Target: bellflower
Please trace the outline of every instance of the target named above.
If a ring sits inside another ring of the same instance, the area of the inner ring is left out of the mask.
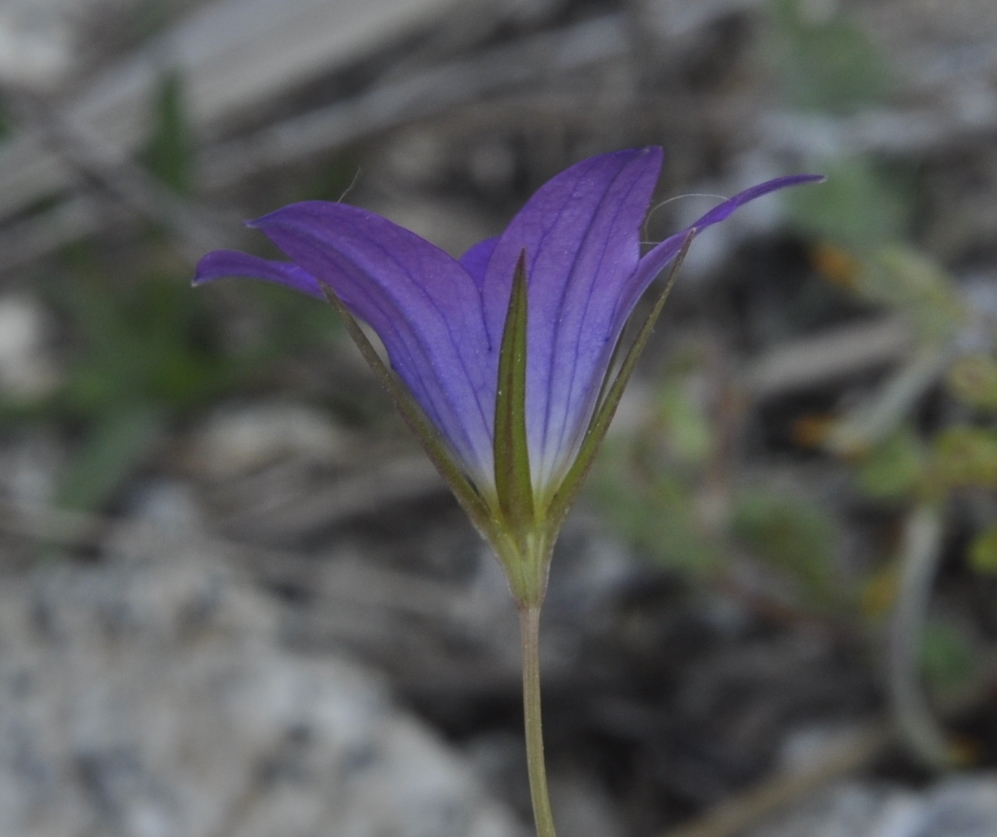
[[[552,542],[587,470],[654,318],[621,364],[613,360],[625,323],[644,291],[666,266],[675,262],[696,234],[730,216],[739,206],[775,190],[819,179],[809,174],[770,180],[728,199],[642,256],[640,233],[660,171],[662,150],[651,147],[602,155],[580,162],[553,178],[532,197],[500,236],[480,242],[457,260],[419,236],[374,213],[346,204],[310,201],[289,205],[248,224],[266,234],[292,261],[271,261],[232,251],[210,252],[198,265],[195,283],[236,275],[268,280],[331,302],[346,318],[348,327],[471,518],[499,554],[520,605],[542,600]],[[385,347],[393,373],[384,367],[352,317],[368,322]]]

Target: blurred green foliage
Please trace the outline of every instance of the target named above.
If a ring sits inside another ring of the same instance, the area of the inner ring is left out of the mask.
[[[997,413],[997,358],[983,354],[969,354],[957,358],[949,369],[947,384],[953,394],[970,408],[985,413]]]
[[[944,486],[953,488],[976,487],[997,489],[997,429],[960,425],[956,425],[943,430],[936,435],[933,441],[936,465],[935,475]]]
[[[914,205],[914,187],[908,178],[881,164],[867,158],[847,158],[814,161],[813,166],[828,177],[819,189],[800,189],[786,195],[794,225],[806,234],[850,250],[863,253],[877,250],[885,244],[903,240],[910,230]]]
[[[100,508],[161,444],[168,429],[222,398],[264,385],[271,370],[286,357],[335,333],[335,321],[328,310],[307,300],[259,286],[240,296],[254,326],[251,337],[234,344],[220,332],[217,306],[212,305],[211,293],[191,290],[186,274],[155,273],[127,282],[108,278],[109,272],[92,265],[90,274],[78,252],[70,262],[76,268],[52,288],[51,305],[61,316],[72,351],[66,359],[63,382],[53,393],[34,405],[0,403],[0,416],[11,422],[54,418],[80,439],[57,488],[56,502],[63,507],[90,509]]]
[[[846,113],[880,100],[894,88],[894,82],[888,62],[862,29],[832,5],[814,3],[807,0],[771,0],[771,19],[774,25],[780,74],[787,101],[799,109]]]
[[[58,507],[82,510],[92,510],[100,507],[112,497],[124,482],[151,454],[162,440],[165,416],[152,405],[136,404],[129,409],[105,414],[88,423],[83,439],[58,482],[54,502]]]
[[[857,468],[858,485],[864,494],[874,500],[901,500],[920,490],[922,477],[926,472],[926,462],[927,452],[921,439],[908,424],[904,424],[885,438],[882,443],[872,447]]]
[[[842,415],[823,435],[827,452],[844,457],[854,469],[857,487],[870,500],[901,511],[926,501],[950,506],[962,493],[992,490],[997,484],[997,333],[979,333],[979,321],[968,307],[958,282],[940,263],[911,243],[912,222],[918,202],[917,178],[868,155],[842,158],[823,168],[830,175],[823,189],[789,195],[793,224],[817,243],[814,262],[819,274],[864,302],[901,316],[913,330],[915,344],[903,366],[860,406]],[[781,75],[795,105],[840,114],[884,98],[895,78],[871,43],[841,13],[833,12],[821,21],[807,20],[807,0],[773,0],[773,19],[780,44]],[[997,568],[997,536],[986,526],[971,539],[966,558],[975,569]],[[943,383],[944,419],[925,426],[917,411],[927,397],[939,398],[938,383]],[[867,91],[860,90],[857,80],[863,74],[871,83]],[[978,347],[967,353],[961,345]]]
[[[697,343],[677,352],[642,411],[642,420],[632,433],[609,437],[593,472],[590,491],[618,529],[655,560],[701,581],[718,580],[729,568],[733,557],[750,558],[792,579],[800,601],[822,612],[844,605],[841,584],[834,578],[833,555],[839,534],[837,524],[817,503],[779,487],[741,480],[731,473],[730,439],[739,421],[736,408],[706,384],[715,352],[710,346]]]
[[[690,484],[689,475],[679,475],[672,468],[654,466],[641,454],[639,443],[631,446],[616,438],[606,442],[591,479],[589,493],[600,504],[615,526],[640,548],[668,566],[697,577],[715,574],[724,564],[724,544],[700,517],[695,504],[694,483]]]
[[[89,416],[119,411],[131,404],[158,404],[184,411],[231,387],[246,374],[249,359],[218,352],[211,343],[208,307],[180,276],[151,277],[128,284],[76,277],[63,288],[58,301],[82,350],[72,361],[63,397],[66,408],[75,415]]]
[[[968,552],[971,566],[977,571],[986,574],[997,574],[997,522],[979,534],[970,546]]]
[[[169,71],[162,75],[156,91],[153,111],[154,123],[152,134],[139,158],[149,171],[177,193],[187,194],[191,191],[194,153],[194,144],[190,126],[186,117],[183,77],[178,71]]]
[[[735,429],[727,424],[732,417],[705,408],[698,385],[703,369],[683,363],[681,369],[670,371],[640,426],[633,433],[609,437],[594,469],[589,491],[617,529],[654,560],[702,582],[718,581],[730,569],[732,561],[747,559],[768,567],[792,583],[794,604],[833,617],[847,613],[856,606],[860,592],[840,578],[834,565],[840,537],[840,523],[814,499],[777,486],[739,479],[730,472],[725,438]]]
[[[698,514],[695,490],[715,453],[716,438],[707,415],[700,404],[688,395],[688,383],[683,372],[677,371],[662,383],[645,426],[635,435],[623,438],[609,436],[592,475],[590,491],[598,499],[614,521],[633,541],[672,567],[694,574],[714,573],[723,563],[723,548]],[[678,363],[684,369],[695,363],[694,355],[680,359]]]
[[[938,262],[912,244],[887,238],[878,248],[853,238],[845,248],[833,222],[823,236],[815,215],[802,208],[804,226],[826,243],[819,245],[814,264],[826,279],[842,286],[862,300],[902,317],[910,326],[915,343],[900,370],[867,399],[863,407],[841,417],[825,434],[827,451],[846,456],[854,466],[857,486],[870,500],[888,503],[893,508],[911,508],[921,501],[950,506],[967,492],[993,491],[997,485],[997,332],[980,330],[982,322],[969,307],[957,280]],[[968,566],[985,572],[997,567],[997,540],[988,526],[971,537],[966,556]],[[917,407],[933,394],[947,405],[946,418],[925,427],[918,418]],[[866,188],[855,184],[855,198],[846,202],[859,211]],[[875,202],[859,218],[875,214]],[[971,352],[962,348],[963,344],[977,347]]]
[[[738,400],[736,383],[727,383],[733,393],[704,399],[702,378],[718,383],[706,356],[669,366],[661,377],[646,420],[629,435],[611,439],[593,475],[592,492],[616,527],[651,557],[700,581],[715,579],[745,560],[764,565],[788,581],[795,606],[849,623],[860,633],[873,633],[894,602],[905,558],[900,536],[905,518],[923,504],[952,511],[969,495],[976,496],[975,508],[997,508],[997,332],[983,330],[958,281],[939,262],[912,242],[920,190],[916,170],[870,155],[811,161],[802,168],[825,172],[829,179],[821,187],[787,194],[790,223],[811,245],[813,278],[848,294],[864,308],[894,315],[909,326],[912,346],[898,366],[848,400],[836,415],[803,416],[799,444],[850,473],[856,502],[892,523],[876,562],[842,571],[844,504],[828,504],[756,469],[749,478],[737,453],[739,414],[722,403]],[[887,99],[897,82],[880,50],[837,6],[796,0],[771,0],[772,47],[788,106],[822,114],[830,122]],[[962,622],[929,617],[922,644],[923,672],[935,685],[952,685],[972,675],[979,660],[975,642]],[[997,573],[997,524],[979,514],[957,516],[960,526],[977,526],[968,533],[965,565],[978,572]]]
[[[926,679],[938,687],[957,687],[969,681],[979,668],[979,655],[965,631],[951,621],[936,617],[929,620],[925,630],[922,642],[920,665]]]
[[[814,502],[797,496],[748,489],[738,496],[731,522],[731,533],[758,557],[799,582],[802,601],[810,609],[835,613],[847,612],[854,594],[835,573],[835,547],[838,535],[834,520]]]
[[[106,504],[163,443],[166,431],[216,400],[263,385],[269,373],[283,359],[336,333],[336,320],[328,308],[281,289],[254,282],[239,294],[240,315],[249,325],[239,339],[233,339],[222,318],[233,315],[218,304],[225,296],[217,289],[193,290],[190,285],[191,266],[179,261],[160,230],[151,229],[125,253],[106,252],[100,244],[89,242],[65,248],[58,276],[38,287],[56,315],[69,350],[64,357],[62,381],[56,390],[31,403],[0,398],[0,422],[7,425],[41,421],[57,422],[77,443],[56,488],[55,502],[62,507],[93,510]],[[180,195],[189,195],[193,187],[193,144],[186,116],[182,79],[177,73],[164,73],[155,95],[153,131],[139,159],[155,176]]]
[[[964,325],[965,313],[959,292],[951,275],[932,259],[909,246],[893,245],[882,248],[855,273],[855,291],[869,302],[884,306],[905,316],[916,330],[920,341],[929,344],[937,344],[949,341]]]

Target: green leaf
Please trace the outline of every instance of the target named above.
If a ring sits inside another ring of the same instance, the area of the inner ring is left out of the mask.
[[[898,499],[911,496],[926,476],[926,456],[922,444],[914,431],[908,426],[904,426],[872,449],[858,471],[858,482],[863,492],[871,497],[881,499]]]
[[[901,179],[865,157],[814,163],[814,169],[827,173],[827,179],[820,190],[791,190],[786,197],[792,222],[806,233],[860,253],[873,252],[888,242],[902,240],[910,229],[914,203],[908,185]]]
[[[774,567],[788,573],[800,583],[803,592],[811,605],[820,609],[840,610],[846,603],[845,592],[837,578],[834,565],[834,551],[837,533],[833,520],[827,512],[814,503],[796,497],[750,491],[742,494],[738,499],[733,516],[732,529],[735,535],[757,555]]]
[[[155,409],[141,406],[110,413],[94,423],[61,479],[56,491],[56,503],[59,507],[93,511],[105,504],[161,440],[164,424],[163,415]]]
[[[847,113],[882,99],[895,84],[883,52],[860,27],[843,15],[835,13],[820,17],[806,7],[813,5],[803,0],[776,0],[772,4],[773,20],[776,26],[777,49],[783,86],[791,103],[801,109]]]
[[[980,662],[979,655],[966,633],[950,621],[934,618],[928,621],[923,636],[921,648],[921,668],[926,678],[933,687],[953,687],[966,683],[977,672]]]
[[[716,443],[709,419],[699,404],[690,396],[688,382],[676,381],[662,387],[658,399],[658,414],[669,450],[676,462],[688,466],[698,467],[705,466],[714,452]]]
[[[253,371],[239,356],[214,349],[210,338],[211,326],[203,298],[178,280],[159,276],[124,285],[102,281],[68,283],[58,298],[73,326],[81,348],[72,361],[62,401],[75,416],[96,416],[145,401],[168,411],[186,410],[230,389]]]
[[[547,523],[555,532],[559,528],[580,491],[619,404],[626,386],[647,343],[680,270],[696,232],[690,230],[676,258],[648,316],[641,326],[633,343],[626,353],[617,374],[601,399],[583,439],[578,455],[548,506],[547,513]]]
[[[525,265],[525,250],[523,250],[516,265],[500,350],[493,445],[496,489],[500,508],[513,530],[524,531],[535,524],[535,511],[527,439],[526,416],[527,323],[528,316],[527,281]]]
[[[933,447],[935,474],[942,485],[953,487],[970,487],[997,488],[997,429],[961,426],[947,429],[935,437]]]
[[[858,290],[869,300],[891,306],[908,314],[915,325],[921,337],[929,341],[942,342],[949,340],[965,320],[965,309],[954,278],[934,260],[908,247],[887,246],[871,262],[870,269],[859,275]]]
[[[639,446],[611,439],[606,442],[585,494],[595,499],[614,528],[652,558],[664,566],[697,577],[711,576],[723,568],[728,557],[719,538],[702,519],[692,486],[665,467],[646,474],[648,453]]]
[[[972,407],[990,412],[997,412],[997,359],[982,354],[962,356],[952,365],[947,378],[947,383],[951,392],[966,404]]]
[[[191,190],[193,165],[193,143],[187,118],[182,75],[176,71],[168,71],[160,80],[154,104],[154,125],[152,134],[142,158],[149,170],[165,184],[180,194],[186,194]]]
[[[989,575],[997,575],[997,524],[995,524],[981,533],[970,544],[968,554],[970,566],[978,572]]]

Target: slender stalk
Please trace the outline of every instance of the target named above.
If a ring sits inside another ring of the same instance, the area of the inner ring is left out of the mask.
[[[919,679],[919,652],[923,638],[932,586],[941,556],[943,520],[939,507],[925,502],[911,512],[906,522],[899,591],[889,625],[887,670],[889,693],[895,719],[902,736],[913,751],[927,766],[942,770],[952,764],[946,735],[929,706]]]
[[[523,691],[525,732],[529,778],[537,837],[556,837],[547,786],[541,718],[540,672],[539,655],[539,625],[540,605],[520,605],[520,622],[523,658]]]

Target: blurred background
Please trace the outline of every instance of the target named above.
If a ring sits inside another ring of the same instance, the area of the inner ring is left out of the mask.
[[[738,189],[783,173],[823,171],[828,183],[766,198],[698,240],[555,556],[543,635],[546,743],[556,818],[565,837],[821,837],[833,835],[972,837],[997,834],[997,160],[997,3],[974,0],[5,0],[0,1],[0,833],[14,837],[520,837],[529,833],[515,613],[502,576],[326,306],[256,282],[188,286],[197,257],[221,245],[276,255],[240,222],[302,198],[349,201],[381,213],[455,253],[499,231],[535,188],[575,160],[643,143],[665,146],[667,162],[644,237],[654,243]]]

